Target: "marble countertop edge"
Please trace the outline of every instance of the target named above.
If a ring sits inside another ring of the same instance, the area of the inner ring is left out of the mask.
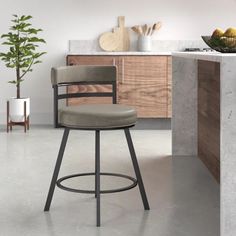
[[[172,52],[153,51],[147,52],[134,51],[114,52],[99,51],[95,51],[89,52],[91,51],[85,52],[78,52],[74,51],[72,52],[70,51],[66,54],[69,55],[102,55],[100,56],[105,55],[142,55],[147,56],[158,55],[162,55],[171,56],[172,54]]]
[[[222,62],[224,60],[235,58],[236,58],[236,54],[234,53],[229,53],[211,52],[173,52],[172,55],[173,57],[190,58],[188,59],[204,60],[211,61]]]
[[[236,58],[236,53],[230,53],[210,52],[191,52],[171,51],[152,51],[148,52],[132,51],[109,52],[103,51],[88,51],[84,52],[80,51],[68,51],[66,55],[90,56],[96,55],[99,56],[127,56],[133,56],[137,55],[148,56],[171,56],[176,57],[193,59],[200,60],[214,61],[218,62],[222,62],[222,60],[227,60],[228,58],[233,59],[231,58]]]

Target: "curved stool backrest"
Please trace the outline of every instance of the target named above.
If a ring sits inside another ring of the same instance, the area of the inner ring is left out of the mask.
[[[51,73],[51,81],[52,85],[56,85],[72,83],[83,82],[115,82],[116,80],[116,66],[92,66],[83,65],[79,66],[65,66],[56,68],[52,68]]]
[[[76,98],[81,97],[112,97],[113,104],[117,103],[116,94],[116,86],[117,70],[116,66],[92,66],[82,65],[80,66],[66,66],[54,68],[51,69],[51,81],[54,91],[54,127],[61,127],[58,123],[58,103],[60,99]],[[91,85],[100,84],[112,85],[112,92],[98,92],[100,91],[92,92],[84,92],[70,93],[67,89],[67,93],[59,94],[58,87],[74,85]]]

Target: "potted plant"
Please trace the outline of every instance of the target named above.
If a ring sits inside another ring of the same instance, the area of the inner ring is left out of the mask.
[[[21,97],[21,93],[20,86],[23,81],[25,76],[28,72],[32,72],[32,66],[42,62],[38,59],[47,52],[40,52],[37,50],[40,43],[46,43],[44,39],[36,37],[37,35],[42,29],[34,29],[29,21],[33,17],[29,15],[25,15],[19,16],[14,14],[12,20],[13,24],[10,28],[10,30],[8,33],[1,36],[5,41],[1,44],[7,46],[9,50],[0,53],[0,59],[5,63],[6,67],[11,68],[15,70],[16,75],[15,79],[8,81],[12,84],[16,86],[16,97],[10,98],[9,101],[9,115],[10,121],[17,124],[18,123],[26,122],[24,114],[24,104],[26,100],[26,115],[28,120],[30,109],[30,102],[29,98]]]

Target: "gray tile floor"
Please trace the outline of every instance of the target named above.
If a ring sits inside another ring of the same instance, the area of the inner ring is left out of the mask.
[[[160,130],[133,130],[131,134],[135,145],[151,209],[152,210],[144,212],[139,193],[137,188],[121,193],[102,195],[102,225],[99,229],[95,227],[95,200],[93,196],[67,192],[56,189],[50,212],[44,214],[43,209],[63,130],[44,127],[32,127],[29,133],[24,134],[21,128],[16,128],[12,133],[6,134],[4,130],[0,130],[0,236],[72,236],[76,235],[89,236],[204,236],[220,236],[219,186],[199,160],[193,157],[171,157],[171,131]],[[85,131],[72,131],[68,143],[61,169],[60,176],[85,171],[93,171],[94,165],[94,133]],[[101,140],[102,161],[101,166],[102,170],[134,175],[123,131],[108,131],[102,133]],[[79,180],[67,181],[67,185],[90,188],[94,186],[93,177]],[[102,178],[102,184],[106,189],[115,185],[123,186],[127,182],[114,179]]]

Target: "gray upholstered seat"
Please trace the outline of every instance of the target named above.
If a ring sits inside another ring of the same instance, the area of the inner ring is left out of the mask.
[[[59,110],[59,123],[64,126],[67,127],[82,128],[95,129],[97,128],[102,129],[117,128],[126,127],[130,126],[135,125],[137,118],[137,114],[134,108],[130,108],[132,107],[116,104],[98,104],[94,105],[90,104],[86,105],[74,106],[67,107]]]

